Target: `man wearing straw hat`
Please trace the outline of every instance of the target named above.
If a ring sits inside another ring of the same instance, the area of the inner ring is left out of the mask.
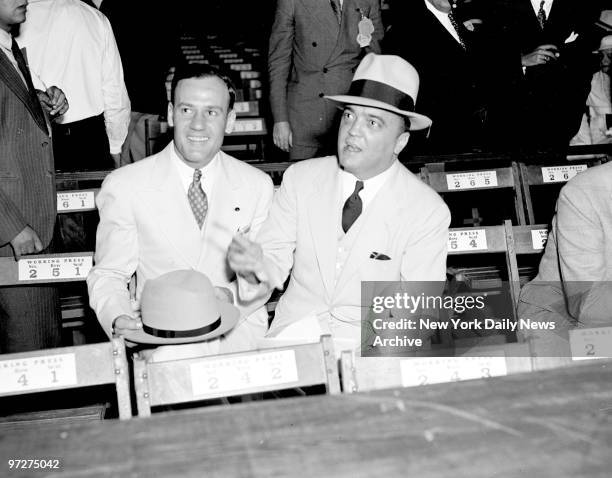
[[[612,99],[610,87],[610,69],[612,61],[612,35],[607,35],[601,39],[599,48],[593,53],[598,55],[600,67],[593,75],[591,82],[591,89],[587,98],[586,105],[589,111],[583,115],[581,126],[579,131],[576,136],[572,139],[571,145],[608,143],[612,142],[612,124],[608,127],[608,119],[612,113]]]
[[[360,339],[361,281],[445,281],[449,212],[441,198],[399,162],[397,156],[406,144],[412,131],[429,127],[430,119],[414,112],[419,82],[417,71],[401,57],[369,54],[362,61],[356,71],[347,95],[328,97],[343,109],[337,140],[338,155],[302,161],[287,169],[269,215],[255,241],[236,235],[228,251],[230,265],[239,275],[239,289],[243,298],[269,293],[274,287],[281,288],[290,273],[289,283],[276,308],[275,317],[268,335],[274,337],[294,324],[309,325],[298,332],[308,339],[324,332],[358,345]]]

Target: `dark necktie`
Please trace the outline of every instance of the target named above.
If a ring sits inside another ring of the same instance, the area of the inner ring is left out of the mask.
[[[35,117],[38,116],[37,120],[45,130],[47,129],[45,117],[32,81],[30,73],[22,53],[17,43],[13,37],[12,40],[11,50],[16,61],[19,69],[22,75],[25,80],[29,95],[32,101],[31,108],[33,108]]]
[[[342,11],[341,6],[339,0],[330,0],[331,7],[337,19],[339,25],[340,23],[341,25]]]
[[[344,232],[346,233],[357,219],[362,211],[362,201],[358,193],[364,188],[364,183],[361,181],[357,181],[355,187],[354,192],[349,196],[344,205],[342,213],[342,227]]]
[[[453,12],[451,11],[448,15],[448,17],[450,21],[458,36],[460,44],[464,50],[466,49],[466,45],[465,40],[464,31],[461,27],[465,28],[462,23],[461,25],[455,17]]]
[[[544,8],[545,1],[543,0],[542,0],[538,11],[537,14],[537,18],[540,25],[541,29],[544,29],[547,18],[546,15]]]
[[[188,189],[188,198],[193,214],[200,229],[201,229],[205,219],[208,208],[208,204],[207,197],[201,186],[201,182],[202,172],[198,169],[194,170],[193,180]]]
[[[19,69],[25,81],[27,87],[30,93],[35,92],[30,73],[22,53],[17,43],[13,37],[12,42],[11,49],[14,57],[17,63]]]

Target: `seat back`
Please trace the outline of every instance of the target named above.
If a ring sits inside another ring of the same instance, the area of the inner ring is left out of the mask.
[[[498,345],[428,351],[426,356],[410,357],[360,357],[349,351],[342,352],[341,360],[342,388],[344,394],[388,388],[406,387],[490,377],[532,371],[532,366],[528,344],[509,343]]]
[[[481,170],[459,171],[450,172],[432,170],[437,167],[444,168],[444,164],[434,164],[426,166],[421,169],[421,179],[435,190],[442,194],[481,190],[487,190],[508,188],[513,190],[514,208],[518,224],[526,224],[519,170],[517,163],[512,162],[511,166],[498,168],[489,168]]]
[[[328,393],[335,394],[340,392],[338,372],[331,337],[322,335],[320,342],[316,343],[194,358],[156,362],[136,359],[134,363],[135,386],[139,416],[150,416],[152,406],[199,401],[208,399],[323,384],[325,384]]]
[[[98,385],[111,384],[115,387],[120,420],[131,418],[130,384],[125,345],[123,339],[115,338],[108,342],[94,344],[0,355],[0,397],[12,396],[40,392],[67,389],[74,389]]]

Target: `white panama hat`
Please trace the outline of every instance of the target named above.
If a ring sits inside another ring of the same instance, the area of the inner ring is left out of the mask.
[[[327,99],[341,103],[358,105],[377,108],[392,112],[410,118],[410,131],[425,129],[431,125],[433,120],[414,111],[419,87],[419,76],[415,68],[399,56],[391,55],[379,55],[371,53],[363,58],[356,70],[348,93],[344,95],[325,96]]]

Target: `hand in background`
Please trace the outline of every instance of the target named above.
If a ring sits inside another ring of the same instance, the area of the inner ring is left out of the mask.
[[[62,90],[55,86],[51,86],[45,91],[37,90],[37,94],[40,102],[43,107],[52,118],[63,115],[69,108],[68,102]]]
[[[553,61],[556,61],[559,55],[558,49],[555,45],[551,44],[539,45],[534,51],[522,56],[522,66],[527,67],[546,64]]]
[[[27,225],[18,235],[10,241],[13,250],[15,261],[18,261],[22,255],[33,254],[43,250],[43,244],[35,231]]]
[[[292,133],[291,128],[289,122],[279,122],[274,124],[273,129],[273,140],[275,145],[283,151],[288,152],[292,146]]]

